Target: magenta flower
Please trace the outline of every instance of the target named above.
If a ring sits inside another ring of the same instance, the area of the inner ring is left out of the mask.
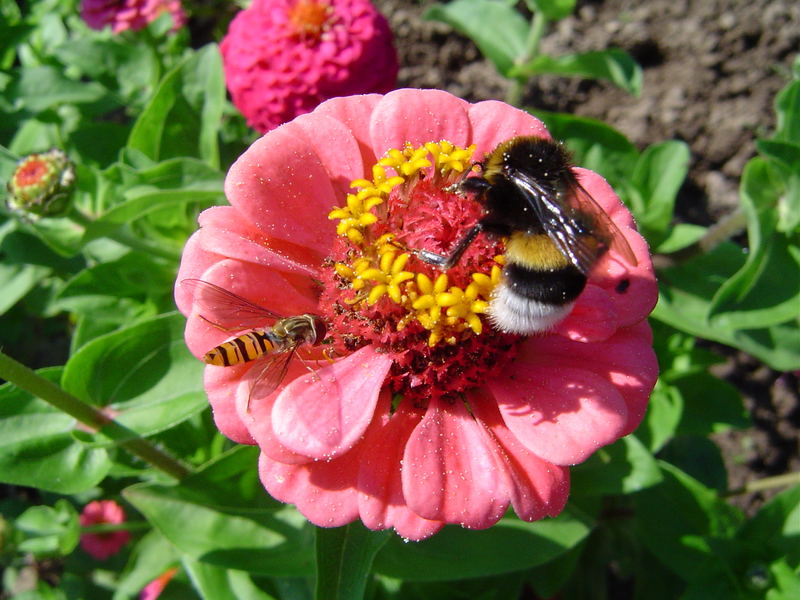
[[[263,133],[299,115],[310,111],[323,101],[334,97],[373,92],[384,93],[394,88],[398,70],[398,63],[387,21],[368,0],[255,0],[249,8],[240,12],[231,23],[229,30],[221,45],[226,82],[234,103],[246,118],[249,125]]]
[[[180,0],[82,0],[81,9],[81,16],[90,28],[100,30],[107,26],[111,26],[113,32],[118,33],[128,30],[141,30],[165,12],[169,12],[172,16],[175,31],[186,24],[186,16],[183,10]]]
[[[85,533],[80,536],[80,545],[86,553],[99,560],[103,560],[117,553],[130,540],[130,532],[122,530],[99,533]],[[102,500],[91,502],[85,506],[79,518],[79,522],[82,527],[87,527],[106,524],[117,525],[125,522],[126,518],[123,508],[113,500]]]
[[[302,348],[275,392],[250,398],[251,385],[261,371],[259,361],[205,368],[205,385],[219,430],[235,441],[260,446],[260,478],[271,496],[295,505],[312,523],[338,527],[359,518],[371,529],[393,528],[409,540],[427,538],[448,522],[478,529],[492,526],[511,506],[521,519],[531,521],[558,514],[568,499],[569,467],[635,429],[642,417],[658,373],[647,318],[658,295],[646,243],[636,231],[631,216],[602,177],[586,169],[575,169],[576,176],[620,230],[638,260],[634,267],[612,250],[600,258],[571,314],[551,331],[526,337],[497,332],[484,314],[500,276],[504,241],[481,235],[455,266],[443,274],[403,248],[444,252],[481,216],[479,203],[445,189],[499,143],[519,135],[550,137],[540,120],[496,100],[471,104],[437,90],[398,90],[389,94],[335,98],[256,141],[231,168],[224,187],[231,206],[209,208],[200,217],[200,228],[186,244],[178,279],[202,279],[283,315],[318,314],[324,318],[334,359],[324,358],[318,347]],[[186,342],[198,358],[231,335],[210,323],[231,323],[231,305],[213,306],[202,297],[202,287],[176,285],[176,302],[187,318]]]
[[[139,600],[156,600],[161,594],[167,585],[178,571],[177,567],[172,567],[163,573],[144,587],[140,593]]]

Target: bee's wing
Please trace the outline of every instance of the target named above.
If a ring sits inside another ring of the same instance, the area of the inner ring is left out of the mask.
[[[262,359],[261,363],[255,367],[252,379],[246,407],[248,411],[251,401],[256,398],[264,397],[272,393],[284,379],[297,345],[294,345],[285,351],[271,354]]]
[[[541,224],[545,232],[565,256],[584,274],[588,274],[598,257],[611,248],[630,264],[636,266],[638,262],[625,237],[607,214],[578,182],[573,180],[563,193],[557,195],[543,188],[541,184],[525,173],[517,171],[510,176],[518,187],[526,192],[525,197]]]
[[[281,319],[281,315],[254,303],[217,285],[198,279],[183,279],[180,284],[193,292],[195,303],[200,307],[200,316],[209,322],[224,329],[245,329],[263,326],[266,322]]]

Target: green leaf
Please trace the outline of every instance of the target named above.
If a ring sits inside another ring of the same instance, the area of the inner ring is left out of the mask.
[[[792,235],[800,226],[800,144],[770,140],[757,140],[757,147],[761,155],[768,159],[778,170],[781,176],[781,185],[776,187],[778,220],[776,228],[780,232],[787,235]]]
[[[4,290],[0,298],[0,315],[4,314],[40,282],[50,274],[50,269],[41,266],[31,265],[0,263],[0,289]]]
[[[667,231],[672,221],[677,194],[687,175],[690,156],[688,145],[679,141],[667,141],[649,146],[640,156],[629,179],[624,188],[625,197],[629,201],[638,223],[649,242],[656,244],[666,237]]]
[[[74,257],[83,249],[82,240],[85,229],[70,219],[64,218],[45,218],[22,225],[23,229],[29,232],[37,237],[52,250],[63,257]]]
[[[526,4],[532,12],[540,11],[549,20],[554,21],[562,19],[572,14],[575,6],[575,0],[526,0]]]
[[[649,551],[686,582],[702,578],[706,572],[719,570],[722,558],[716,556],[709,545],[701,540],[712,537],[729,538],[741,520],[741,516],[713,492],[669,463],[661,462],[664,480],[661,484],[644,490],[634,496],[637,534]]]
[[[733,385],[706,372],[687,374],[673,380],[674,388],[681,396],[684,409],[678,429],[683,434],[707,435],[727,431],[733,428],[745,428],[751,425],[747,412],[743,404],[741,394]]]
[[[204,203],[221,202],[224,198],[223,187],[224,173],[198,160],[189,158],[177,158],[164,161],[148,169],[136,172],[135,181],[126,181],[122,192],[124,200],[106,212],[96,222],[98,236],[103,234],[103,226],[110,224],[120,225],[131,222],[155,211],[167,207],[179,208],[188,203]]]
[[[215,486],[205,489],[198,486],[167,486],[147,483],[129,487],[123,494],[167,539],[189,558],[225,568],[236,569],[268,575],[307,575],[313,572],[313,533],[304,518],[292,507],[270,510],[255,507],[238,509],[226,507],[231,491]]]
[[[446,4],[433,4],[423,15],[423,19],[441,21],[450,25],[458,32],[470,38],[487,58],[491,60],[501,74],[508,77],[518,57],[523,56],[529,26],[525,19],[509,4],[490,0],[455,0]]]
[[[116,36],[110,38],[102,39],[98,37],[74,37],[54,49],[54,54],[62,63],[80,71],[86,75],[96,80],[123,97],[127,106],[141,106],[144,100],[150,97],[158,70],[158,61],[153,48],[141,38],[135,39]]]
[[[756,142],[759,153],[763,156],[779,163],[788,170],[800,170],[800,146],[796,141],[795,143],[769,139],[761,139]]]
[[[140,151],[155,161],[171,157],[190,156],[200,158],[213,167],[219,167],[219,151],[217,137],[225,96],[225,90],[219,51],[216,45],[210,44],[189,56],[163,78],[150,102],[135,123],[128,142],[129,147]]]
[[[790,567],[785,559],[779,559],[770,565],[770,572],[776,585],[766,593],[766,600],[793,600],[800,597],[800,574],[797,570]]]
[[[571,476],[573,495],[580,496],[594,496],[608,494],[628,494],[659,483],[662,479],[658,465],[655,459],[645,446],[634,436],[630,434],[610,446],[600,449],[587,461],[572,468]]]
[[[673,267],[662,269],[659,274],[660,298],[651,316],[679,330],[703,338],[720,342],[740,349],[758,358],[776,370],[785,371],[800,369],[800,319],[794,319],[768,328],[758,329],[725,328],[710,325],[708,317],[712,298],[721,285],[743,266],[747,254],[738,246],[727,241],[707,253],[693,258]]]
[[[657,452],[670,439],[674,436],[681,418],[684,405],[682,396],[675,387],[667,383],[660,377],[657,382],[651,397],[645,417],[637,431],[637,435],[651,452]]]
[[[728,489],[727,473],[719,446],[708,438],[695,435],[684,435],[673,438],[659,453],[659,458],[676,466],[708,487],[723,493]]]
[[[707,228],[692,224],[678,223],[673,225],[667,230],[666,235],[651,252],[655,253],[670,254],[685,248],[699,241],[708,230]]]
[[[156,530],[149,530],[132,548],[129,560],[117,583],[112,600],[127,600],[132,597],[136,597],[145,586],[163,573],[169,568],[175,566],[179,559],[179,555],[175,548]]]
[[[53,507],[44,505],[31,507],[16,519],[14,523],[16,528],[26,534],[24,539],[18,544],[18,549],[23,552],[29,552],[39,556],[51,556],[56,555],[65,556],[72,552],[78,544],[80,535],[80,527],[77,513],[73,506],[65,499],[58,499]]]
[[[743,173],[741,192],[742,207],[747,217],[748,227],[749,252],[743,266],[723,283],[713,299],[710,309],[710,325],[724,329],[755,329],[777,325],[797,317],[800,304],[800,249],[784,236],[776,233],[777,219],[776,207],[780,183],[776,181],[776,173],[765,160],[756,158],[748,162]]]
[[[67,77],[62,70],[49,66],[36,66],[22,69],[18,78],[11,86],[10,93],[20,104],[22,108],[34,113],[39,113],[48,109],[70,104],[83,104],[96,102],[103,98],[107,92],[105,88],[96,82],[83,82],[74,80]]]
[[[780,493],[765,504],[753,518],[743,524],[738,536],[742,540],[751,544],[754,548],[758,548],[765,558],[776,559],[784,557],[793,565],[800,563],[800,499],[800,484]]]
[[[316,528],[317,575],[315,597],[319,600],[358,600],[364,597],[365,588],[370,577],[372,564],[376,554],[388,540],[390,535],[388,531],[373,532],[358,522],[332,529]]]
[[[46,149],[59,146],[62,138],[56,121],[51,110],[37,118],[31,118],[20,120],[18,125],[13,131],[13,137],[9,145],[9,150],[14,153],[23,156]]]
[[[467,578],[508,573],[543,564],[568,551],[586,537],[590,530],[588,524],[565,511],[557,518],[528,523],[508,516],[487,530],[472,531],[453,526],[446,527],[434,536],[421,542],[410,543],[393,536],[377,555],[374,568],[380,574],[412,581],[436,581]]]
[[[637,97],[641,93],[642,79],[642,69],[628,53],[620,49],[612,49],[553,57],[545,55],[539,55],[526,64],[511,68],[507,75],[518,78],[528,78],[538,75],[547,74],[607,80]]]
[[[174,281],[174,267],[168,266],[143,254],[130,252],[117,260],[105,262],[83,270],[67,282],[57,295],[61,305],[75,308],[75,299],[97,296],[116,298],[138,298],[143,300],[147,297],[157,297],[163,295],[166,290],[170,290]]]
[[[195,589],[199,592],[202,598],[208,600],[237,600],[245,598],[249,600],[275,600],[275,598],[262,590],[255,584],[246,572],[222,568],[206,563],[184,558],[183,565],[190,577]]]
[[[528,575],[529,584],[541,598],[550,598],[557,597],[558,593],[563,591],[565,587],[577,571],[582,554],[587,544],[582,543],[547,563],[535,567],[529,570]]]
[[[89,448],[76,441],[72,433],[76,423],[74,419],[8,383],[0,387],[0,481],[10,484],[27,486],[64,494],[78,493],[90,489],[103,479],[112,466],[105,449]],[[52,381],[58,381],[62,369],[51,368],[39,370],[38,374]]]
[[[116,421],[141,435],[149,435],[167,429],[201,411],[208,405],[202,385],[202,363],[191,355],[185,345],[182,332],[185,322],[183,316],[173,313],[154,318],[95,339],[80,348],[70,359],[65,367],[62,384],[65,390],[84,400],[99,406],[114,405]]]
[[[126,124],[110,122],[84,122],[70,136],[71,147],[84,162],[105,166],[114,160],[120,147],[124,145],[129,135],[130,127]],[[73,158],[78,159],[71,151]]]
[[[479,577],[462,580],[434,582],[402,582],[393,579],[382,577],[377,577],[377,584],[382,588],[379,593],[374,593],[367,597],[385,600],[518,600],[522,598],[534,598],[524,589],[525,577],[524,571],[491,577]]]
[[[796,144],[800,144],[800,81],[796,80],[789,84],[777,94],[775,101],[775,107],[777,123],[776,131],[774,137],[775,141],[781,141]]]

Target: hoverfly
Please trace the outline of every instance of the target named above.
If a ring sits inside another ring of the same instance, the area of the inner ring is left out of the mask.
[[[273,392],[284,378],[291,360],[298,348],[304,345],[317,346],[324,340],[327,330],[324,320],[320,316],[312,314],[285,317],[214,284],[198,279],[185,279],[180,283],[193,291],[195,304],[200,308],[199,317],[221,330],[230,332],[247,330],[232,337],[206,352],[202,360],[207,364],[224,367],[259,361],[254,368],[247,404],[247,410],[253,398],[266,396]],[[216,315],[217,321],[205,316],[203,312]],[[271,326],[264,326],[269,321],[273,322]]]

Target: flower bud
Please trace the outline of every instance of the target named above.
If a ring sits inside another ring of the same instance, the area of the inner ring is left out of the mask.
[[[75,166],[61,149],[53,149],[47,152],[31,154],[20,161],[7,186],[9,194],[7,201],[8,207],[13,210],[37,217],[48,216],[58,216],[66,212],[75,180]]]

